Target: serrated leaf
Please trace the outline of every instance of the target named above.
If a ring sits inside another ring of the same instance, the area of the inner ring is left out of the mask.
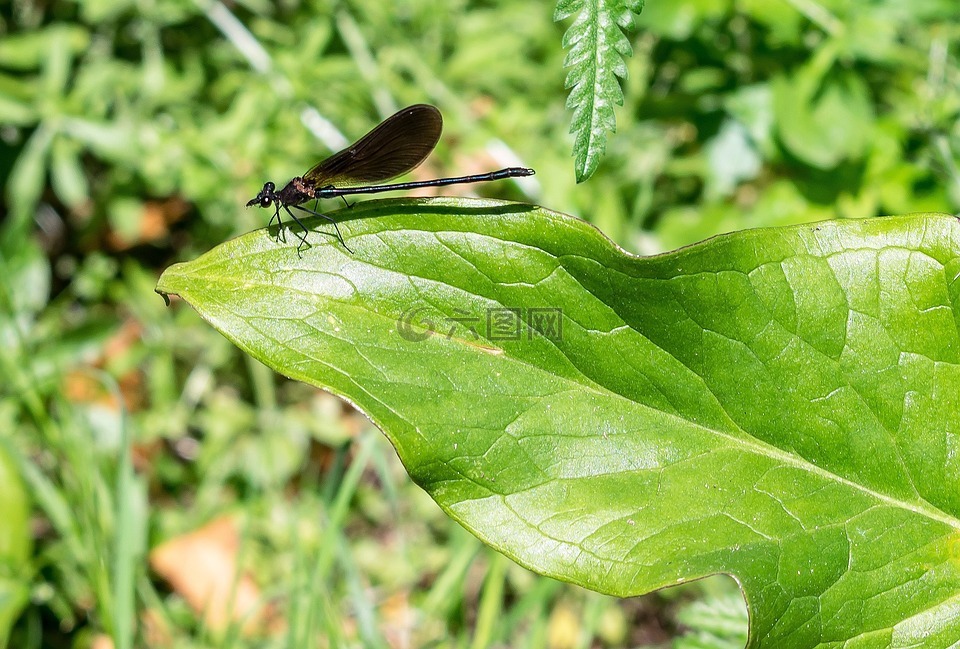
[[[606,593],[627,597],[716,573],[734,574],[746,595],[751,621],[750,648],[950,646],[960,641],[960,452],[960,313],[960,222],[948,215],[913,215],[738,232],[653,258],[628,257],[583,221],[538,208],[467,200],[377,201],[353,207],[339,226],[353,254],[338,243],[327,225],[311,222],[310,245],[299,258],[292,233],[279,241],[264,229],[242,236],[162,274],[157,291],[178,294],[239,347],[282,374],[328,389],[357,405],[387,434],[411,476],[454,518],[484,541],[532,570]]]
[[[570,68],[564,86],[570,90],[566,107],[574,110],[570,132],[574,134],[574,156],[577,182],[583,182],[595,172],[606,147],[607,131],[615,131],[614,106],[623,104],[623,95],[618,80],[626,77],[627,71],[623,58],[632,55],[632,49],[622,30],[631,30],[634,26],[634,13],[642,10],[643,2],[635,0],[559,0],[554,13],[555,22],[577,15],[564,35],[562,45],[569,50],[563,66]]]

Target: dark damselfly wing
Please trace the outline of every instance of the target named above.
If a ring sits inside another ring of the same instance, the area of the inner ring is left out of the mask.
[[[431,105],[417,104],[403,109],[389,117],[353,144],[325,159],[305,173],[303,178],[317,188],[332,186],[383,182],[408,172],[421,164],[437,145],[442,129],[442,118],[438,109]]]

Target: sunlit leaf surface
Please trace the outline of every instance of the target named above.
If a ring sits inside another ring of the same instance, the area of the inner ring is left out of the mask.
[[[339,214],[351,255],[317,222],[301,259],[292,233],[279,241],[267,230],[254,231],[164,272],[157,290],[179,295],[235,344],[284,375],[321,386],[352,401],[384,430],[413,478],[453,517],[491,545],[536,571],[614,595],[634,595],[722,571],[738,578],[751,614],[751,647],[948,647],[960,641],[960,344],[957,322],[960,287],[960,224],[950,215],[916,215],[738,232],[653,258],[628,257],[583,221],[532,207],[481,201],[371,201]]]

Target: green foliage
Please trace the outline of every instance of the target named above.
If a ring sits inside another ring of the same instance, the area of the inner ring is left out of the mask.
[[[623,97],[618,78],[625,78],[628,72],[622,58],[632,56],[632,49],[622,30],[630,31],[634,26],[634,13],[640,13],[645,0],[559,0],[554,15],[554,20],[561,21],[574,15],[578,16],[563,35],[563,47],[570,50],[564,62],[565,67],[570,68],[564,86],[571,91],[566,106],[573,109],[571,132],[575,134],[574,153],[577,182],[582,182],[593,175],[606,148],[607,131],[615,131],[614,106],[623,105]]]
[[[284,375],[325,388],[357,405],[388,435],[409,473],[451,516],[495,548],[538,572],[618,596],[636,595],[720,572],[737,576],[752,614],[750,647],[802,648],[872,636],[880,647],[908,641],[947,647],[960,633],[960,623],[949,614],[960,583],[956,559],[960,484],[949,440],[959,432],[960,362],[956,323],[960,299],[960,221],[948,215],[916,215],[741,232],[650,259],[627,257],[579,219],[507,203],[439,200],[414,202],[377,201],[353,208],[341,226],[352,255],[326,232],[315,234],[302,258],[266,229],[250,233],[163,273],[157,291],[178,294],[237,346]],[[531,310],[558,320],[544,329]]]
[[[531,184],[500,183],[472,188],[481,194],[538,202],[586,218],[627,250],[652,254],[743,228],[798,224],[829,218],[960,210],[960,50],[960,11],[955,0],[800,1],[704,0],[648,2],[632,31],[616,25],[615,4],[602,5],[636,55],[609,59],[626,67],[617,125],[590,183],[575,184],[564,79],[563,25],[553,21],[550,8],[518,0],[308,0],[220,2],[72,0],[0,2],[0,423],[32,499],[33,556],[25,563],[30,599],[11,636],[12,646],[89,646],[91,635],[108,631],[123,645],[125,606],[136,611],[134,645],[150,647],[157,620],[167,646],[294,646],[316,632],[347,644],[387,638],[410,619],[409,646],[469,646],[481,637],[509,646],[540,646],[572,620],[581,646],[661,646],[690,629],[694,642],[709,635],[731,642],[742,636],[678,618],[691,598],[715,605],[719,595],[701,582],[622,602],[533,575],[511,563],[504,572],[491,552],[449,519],[408,479],[388,442],[367,421],[310,386],[283,380],[238,351],[189,309],[166,309],[152,292],[161,269],[266,223],[264,211],[237,209],[268,180],[283,182],[400,106],[426,101],[442,108],[446,132],[423,174],[460,174],[517,164],[537,169]],[[245,564],[292,629],[288,638],[213,637],[180,597],[143,568],[142,552],[227,512],[244,524]],[[129,434],[136,462],[134,487],[122,501],[119,463],[124,432]],[[308,578],[319,561],[333,562],[321,589]],[[117,384],[128,416],[109,407]],[[73,389],[78,375],[96,386],[92,395]],[[356,463],[362,477],[350,486],[340,482]],[[134,601],[130,601],[128,567],[134,566]],[[342,525],[329,543],[330,520]]]
[[[739,592],[725,592],[715,587],[710,589],[710,598],[686,603],[677,614],[678,620],[692,631],[676,641],[673,649],[743,649],[747,644],[745,612],[742,605],[742,599]]]
[[[32,552],[32,540],[29,527],[30,508],[27,494],[18,471],[7,450],[0,438],[0,510],[3,514],[3,522],[0,526],[0,647],[6,647],[11,628],[27,603],[29,595],[29,563]],[[9,425],[10,411],[0,411],[0,424]]]

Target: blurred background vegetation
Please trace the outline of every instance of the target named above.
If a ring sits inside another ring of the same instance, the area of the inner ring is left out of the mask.
[[[385,439],[349,407],[315,389],[281,379],[237,351],[181,303],[168,310],[152,289],[160,271],[171,262],[193,257],[231,236],[265,225],[266,212],[241,207],[267,179],[282,183],[408,103],[435,103],[446,118],[445,136],[418,177],[471,173],[520,163],[537,169],[536,182],[470,188],[488,195],[534,202],[588,219],[628,250],[648,255],[740,228],[919,211],[956,212],[960,201],[960,75],[957,67],[960,8],[955,0],[649,0],[634,32],[617,131],[590,182],[574,183],[561,39],[570,21],[552,23],[553,6],[515,0],[236,0],[0,0],[0,177],[3,181],[0,238],[0,635],[16,647],[638,647],[742,647],[746,637],[746,609],[731,579],[717,578],[641,598],[620,601],[538,577],[488,550],[448,519],[406,476]]]

